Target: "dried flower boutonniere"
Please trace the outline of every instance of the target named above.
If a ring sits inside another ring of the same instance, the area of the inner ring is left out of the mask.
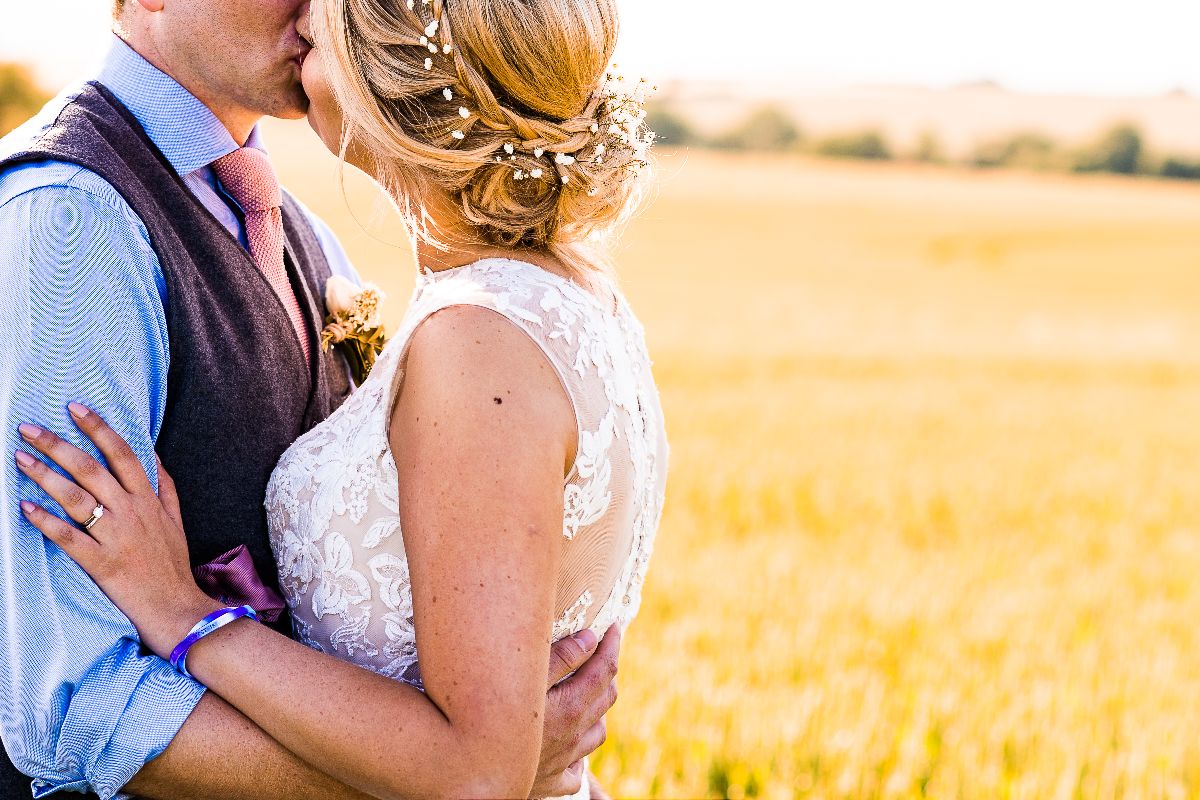
[[[327,353],[331,345],[339,345],[350,366],[357,385],[362,385],[386,343],[385,333],[379,318],[379,309],[386,296],[376,287],[368,284],[361,288],[342,276],[333,276],[327,281],[325,298],[328,315],[321,336],[322,351]]]

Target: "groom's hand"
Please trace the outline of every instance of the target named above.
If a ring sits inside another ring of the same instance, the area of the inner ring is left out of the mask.
[[[587,779],[582,760],[601,746],[606,738],[605,716],[617,700],[616,678],[621,639],[620,627],[614,625],[597,645],[594,634],[587,630],[554,644],[551,653],[549,684],[541,757],[537,779],[531,796],[538,798],[575,794]]]

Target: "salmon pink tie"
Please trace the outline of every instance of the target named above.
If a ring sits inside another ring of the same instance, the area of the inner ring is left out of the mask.
[[[250,254],[284,305],[304,352],[306,363],[311,359],[310,346],[302,313],[286,271],[284,256],[284,233],[281,208],[282,194],[278,179],[266,154],[254,148],[241,148],[213,162],[212,167],[221,184],[241,208],[245,216],[245,225]]]

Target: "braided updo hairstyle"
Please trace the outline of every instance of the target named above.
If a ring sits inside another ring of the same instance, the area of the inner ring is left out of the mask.
[[[475,229],[482,244],[550,252],[576,274],[603,267],[603,250],[590,245],[617,227],[635,207],[651,134],[645,128],[638,98],[608,92],[608,69],[617,40],[618,20],[615,0],[321,0],[313,5],[314,38],[327,57],[329,81],[344,118],[343,151],[352,142],[374,161],[376,176],[401,207],[415,234],[436,241],[423,227],[424,200],[433,190],[449,197],[463,221]]]

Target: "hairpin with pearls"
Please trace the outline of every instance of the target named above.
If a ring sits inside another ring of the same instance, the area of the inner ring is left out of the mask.
[[[423,61],[424,71],[432,72],[434,64],[434,56],[449,56],[453,51],[453,45],[448,42],[439,42],[438,35],[441,28],[441,21],[434,17],[424,27],[418,41],[421,47],[425,48],[430,55],[426,56]],[[457,141],[463,141],[466,137],[467,130],[457,129],[451,132],[451,137]],[[454,92],[449,86],[441,90],[446,102],[453,102],[455,96]],[[458,111],[460,117],[464,120],[470,120],[472,113],[466,106],[459,106]],[[406,5],[409,11],[416,11],[416,0],[407,0]],[[433,0],[421,0],[423,7],[429,7]]]

